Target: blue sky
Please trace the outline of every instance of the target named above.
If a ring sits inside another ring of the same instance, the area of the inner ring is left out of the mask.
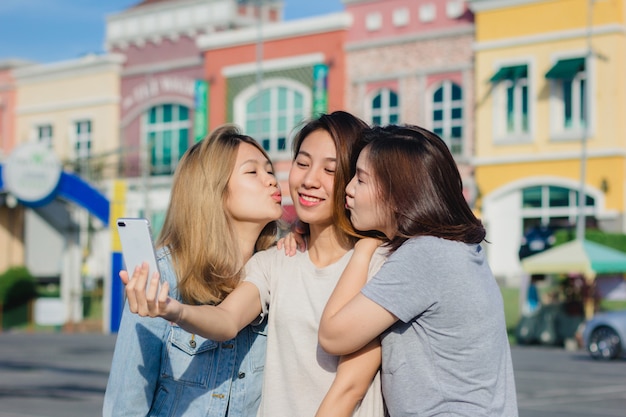
[[[17,58],[45,63],[72,59],[88,53],[102,53],[103,49],[106,16],[123,10],[137,3],[141,0],[0,0],[0,60]],[[284,0],[284,18],[288,20],[340,11],[344,9],[341,0]]]

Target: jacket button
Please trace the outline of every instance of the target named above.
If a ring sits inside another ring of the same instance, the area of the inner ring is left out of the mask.
[[[240,379],[246,378],[245,377],[245,373],[243,372],[239,372],[238,377]]]

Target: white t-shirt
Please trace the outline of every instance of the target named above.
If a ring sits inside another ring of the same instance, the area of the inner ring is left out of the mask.
[[[283,251],[272,248],[255,254],[247,264],[247,280],[258,287],[264,315],[268,318],[268,337],[261,404],[257,416],[262,417],[313,417],[332,383],[336,373],[339,357],[327,354],[318,344],[318,327],[324,307],[353,252],[349,250],[338,262],[323,268],[318,268],[311,262],[308,252],[299,252],[293,257],[286,256]],[[384,416],[379,374],[353,416],[357,417],[379,417]],[[369,278],[379,269],[385,259],[382,249],[378,250],[370,264]]]

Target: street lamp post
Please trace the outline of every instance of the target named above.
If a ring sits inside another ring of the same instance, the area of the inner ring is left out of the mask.
[[[584,240],[585,236],[586,220],[586,195],[585,191],[586,175],[587,153],[587,143],[589,132],[589,125],[591,120],[590,113],[590,102],[591,96],[590,92],[591,88],[590,86],[591,82],[589,74],[589,63],[593,57],[592,44],[593,14],[593,6],[594,0],[588,0],[587,24],[585,69],[586,73],[586,87],[583,99],[583,128],[581,142],[580,180],[578,199],[578,212],[576,228],[576,239],[580,240]]]

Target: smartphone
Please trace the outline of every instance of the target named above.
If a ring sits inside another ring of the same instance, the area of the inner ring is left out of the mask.
[[[149,221],[144,218],[117,218],[117,227],[121,243],[125,268],[131,277],[136,266],[140,266],[143,262],[147,262],[149,266],[149,278],[156,271],[158,271],[155,248]]]

